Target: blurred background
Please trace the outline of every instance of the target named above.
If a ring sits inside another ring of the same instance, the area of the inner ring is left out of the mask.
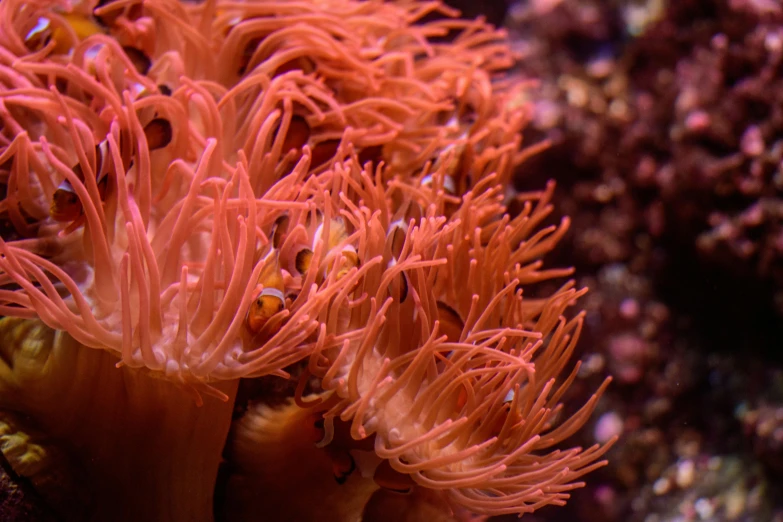
[[[520,57],[519,80],[535,82],[529,94],[535,110],[525,137],[528,145],[549,139],[551,147],[522,165],[514,183],[519,191],[540,188],[549,178],[557,181],[556,211],[573,219],[569,235],[549,260],[551,264],[575,267],[577,284],[591,288],[582,304],[589,310],[580,348],[584,364],[575,394],[584,400],[607,371],[616,378],[591,421],[573,442],[586,446],[617,433],[621,437],[608,456],[611,464],[586,478],[588,486],[575,492],[566,508],[543,508],[524,520],[590,522],[783,521],[783,139],[783,8],[777,0],[528,0],[487,3],[454,0],[450,3],[471,15],[482,15],[506,28]]]

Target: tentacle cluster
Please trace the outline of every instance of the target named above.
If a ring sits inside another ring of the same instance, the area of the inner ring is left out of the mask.
[[[453,502],[483,513],[520,513],[561,502],[608,447],[560,451],[553,448],[585,422],[603,388],[571,418],[562,419],[560,400],[577,371],[566,372],[582,323],[581,315],[566,320],[567,310],[583,292],[568,283],[548,297],[522,297],[528,285],[570,273],[542,268],[541,257],[555,246],[569,222],[542,228],[553,189],[518,196],[521,213],[509,217],[506,191],[513,168],[525,157],[520,135],[528,116],[519,88],[502,79],[513,60],[503,34],[482,22],[461,20],[437,2],[241,2],[219,0],[187,5],[173,0],[121,1],[106,4],[5,0],[0,5],[0,177],[3,190],[0,253],[0,315],[36,317],[87,346],[112,351],[122,365],[142,368],[187,385],[277,373],[304,359],[328,397],[320,407],[326,419],[350,420],[354,440],[373,438],[376,455],[423,487],[447,490]]]

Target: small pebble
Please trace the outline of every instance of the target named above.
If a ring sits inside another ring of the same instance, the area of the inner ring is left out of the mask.
[[[606,443],[614,437],[622,434],[624,423],[621,417],[616,412],[609,412],[602,415],[597,422],[594,431],[594,436],[597,442],[601,444]]]
[[[687,488],[693,483],[695,475],[695,466],[693,460],[683,460],[678,464],[676,474],[676,483],[681,488]]]

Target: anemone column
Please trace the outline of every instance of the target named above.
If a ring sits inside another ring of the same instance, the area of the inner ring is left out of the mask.
[[[210,521],[213,517],[213,493],[218,467],[230,424],[237,381],[222,382],[218,387],[230,397],[226,402],[208,396],[200,407],[188,391],[170,382],[152,377],[143,370],[115,367],[117,360],[110,352],[83,347],[65,333],[51,330],[37,321],[7,318],[0,321],[0,344],[5,362],[0,377],[0,408],[25,412],[33,424],[46,434],[57,448],[64,449],[73,464],[68,477],[74,490],[87,495],[85,508],[91,521]],[[78,513],[61,513],[65,519],[82,518]]]

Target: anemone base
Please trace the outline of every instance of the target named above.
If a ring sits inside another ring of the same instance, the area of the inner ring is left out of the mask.
[[[230,398],[226,403],[206,396],[203,406],[197,406],[191,393],[171,383],[134,369],[115,367],[117,359],[106,351],[86,348],[64,333],[51,330],[38,321],[4,318],[0,322],[0,409],[21,413],[45,435],[49,445],[67,454],[73,464],[70,478],[78,490],[86,493],[86,519],[93,521],[126,521],[193,522],[213,520],[213,495],[218,466],[229,429],[237,381],[224,383],[218,388]],[[60,513],[65,520],[84,520],[84,514]],[[46,453],[40,455],[46,468]]]

